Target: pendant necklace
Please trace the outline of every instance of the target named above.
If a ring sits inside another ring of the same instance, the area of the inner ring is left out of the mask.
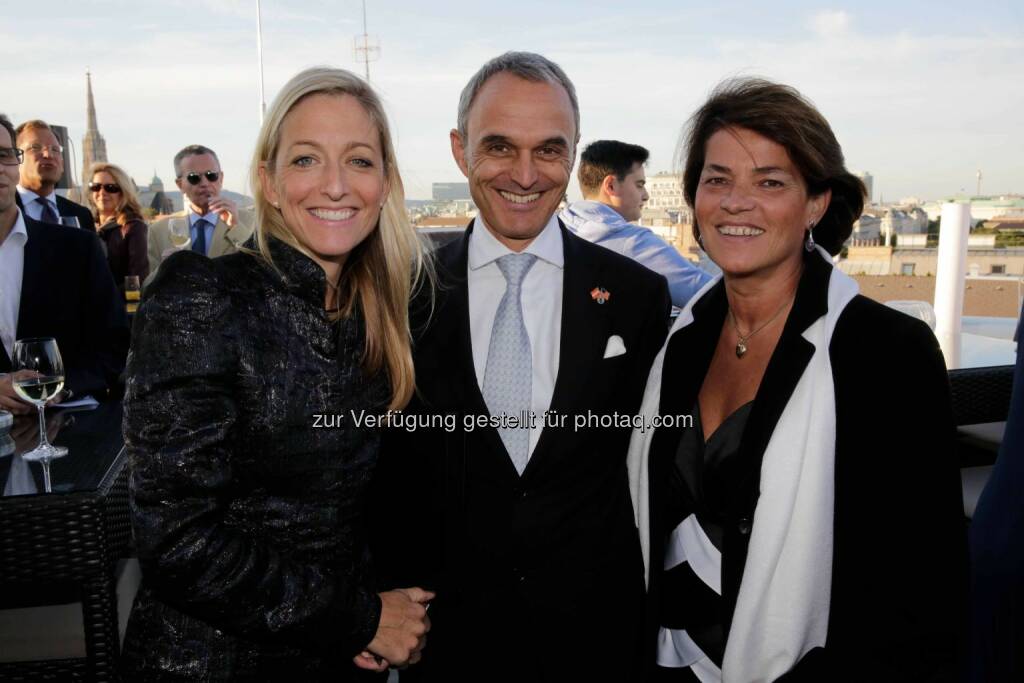
[[[747,342],[756,334],[773,322],[789,305],[793,301],[791,300],[785,303],[771,318],[751,332],[745,335],[741,333],[731,307],[729,309],[729,315],[730,319],[739,339],[736,345],[735,350],[737,358],[742,358],[748,351]]]

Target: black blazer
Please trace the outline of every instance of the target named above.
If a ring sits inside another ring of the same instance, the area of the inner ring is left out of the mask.
[[[974,683],[1020,680],[1024,679],[1024,596],[1024,498],[1021,494],[1024,489],[1024,342],[1019,332],[1012,392],[1005,429],[997,460],[977,505],[971,522],[970,535],[972,571],[970,680]]]
[[[90,232],[96,232],[95,222],[91,212],[87,207],[67,199],[61,195],[56,195],[55,199],[58,209],[59,216],[77,217],[79,222],[79,227]],[[20,194],[16,192],[15,194],[18,207],[22,210],[23,215],[26,215]]]
[[[783,680],[953,681],[966,602],[966,533],[948,380],[940,350],[929,328],[922,322],[859,295],[842,311],[829,346],[836,400],[836,471],[832,598],[826,646],[809,652]],[[774,429],[815,349],[801,334],[826,311],[831,264],[814,254],[807,256],[795,302],[757,392],[737,455],[741,484],[731,493],[723,549],[722,580],[723,617],[728,631],[743,574],[753,517],[759,493],[761,459]],[[721,282],[694,306],[694,322],[670,337],[664,360],[660,410],[662,415],[691,413],[706,374],[728,310],[724,286]],[[658,430],[651,445],[651,628],[660,594],[659,578],[668,534],[660,488],[679,441],[680,430]],[[647,640],[653,650],[653,632]]]
[[[559,367],[550,408],[567,417],[564,428],[545,428],[521,477],[516,473],[495,428],[464,429],[464,418],[488,414],[473,367],[466,273],[470,225],[464,238],[444,246],[438,253],[440,288],[435,309],[417,339],[415,358],[419,396],[409,411],[422,415],[451,416],[455,429],[392,429],[385,437],[377,485],[375,521],[391,529],[377,531],[378,559],[396,585],[423,585],[438,592],[430,613],[433,625],[423,663],[409,669],[408,679],[449,681],[475,675],[487,680],[628,680],[630,667],[636,665],[643,590],[642,560],[629,498],[625,458],[630,432],[628,427],[574,429],[574,415],[635,415],[652,359],[665,338],[670,302],[665,279],[627,258],[580,239],[561,227],[565,255]],[[627,353],[603,359],[610,335],[622,337]],[[612,296],[602,305],[590,296],[595,287],[604,287]]]
[[[124,300],[117,290],[96,234],[35,221],[23,214],[28,236],[24,251],[24,266],[16,338],[37,337],[56,337],[65,367],[65,386],[78,395],[91,394],[100,399],[117,385],[125,366],[129,336]],[[0,372],[10,372],[11,360],[0,345]]]

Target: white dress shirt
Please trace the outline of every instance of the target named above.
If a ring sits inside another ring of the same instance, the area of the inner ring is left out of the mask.
[[[544,413],[550,406],[558,370],[564,263],[563,242],[557,217],[552,216],[543,230],[522,253],[534,254],[538,258],[525,277],[521,289],[521,298],[525,327],[530,341],[532,360],[531,409],[537,417],[530,434],[529,451],[531,455],[539,439],[544,422]],[[493,323],[499,305],[508,283],[495,261],[500,257],[514,252],[497,240],[479,216],[469,239],[467,280],[472,352],[477,381],[482,391]]]
[[[28,239],[25,222],[19,209],[13,229],[0,245],[0,340],[10,358],[12,354],[14,343],[16,339],[24,265],[24,249]]]
[[[23,187],[20,184],[16,187],[25,211],[30,218],[37,221],[43,221],[42,216],[43,206],[36,200],[41,196],[36,193]],[[61,215],[56,203],[56,193],[51,191],[51,194],[44,198],[53,210],[55,215],[60,217]]]

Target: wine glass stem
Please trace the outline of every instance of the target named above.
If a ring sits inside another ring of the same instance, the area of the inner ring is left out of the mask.
[[[52,493],[51,473],[50,462],[49,458],[43,458],[40,462],[42,468],[44,484],[44,489],[46,493]]]
[[[39,444],[40,448],[47,447],[50,445],[47,438],[47,432],[45,418],[45,404],[38,404],[38,410],[40,426],[39,428],[40,434],[40,442]]]

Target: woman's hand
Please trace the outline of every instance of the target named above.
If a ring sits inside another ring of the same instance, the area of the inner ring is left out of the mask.
[[[381,616],[376,634],[363,653],[356,656],[353,661],[357,667],[381,672],[391,666],[402,666],[418,662],[426,642],[426,633],[431,629],[426,607],[435,594],[416,587],[380,592],[382,604]]]

